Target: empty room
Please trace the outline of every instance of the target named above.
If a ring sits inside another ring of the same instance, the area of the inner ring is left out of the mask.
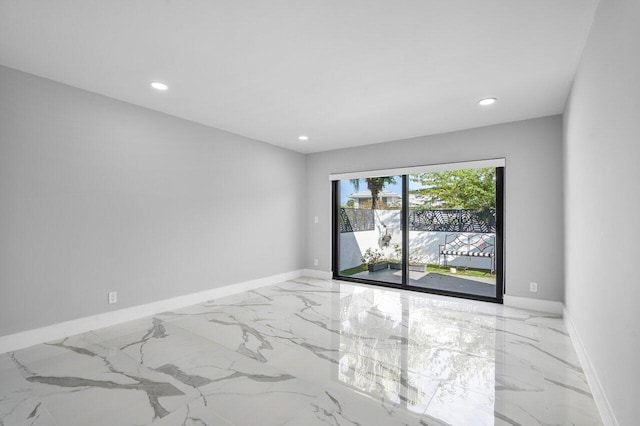
[[[341,425],[636,425],[640,416],[640,279],[636,267],[640,194],[636,169],[640,163],[640,4],[637,0],[283,1],[74,1],[0,0],[0,425],[74,426],[79,425]]]

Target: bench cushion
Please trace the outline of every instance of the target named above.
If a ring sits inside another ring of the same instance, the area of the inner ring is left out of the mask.
[[[473,252],[464,251],[452,250],[442,250],[440,254],[449,255],[467,256],[474,257],[493,257],[494,255],[493,253]]]

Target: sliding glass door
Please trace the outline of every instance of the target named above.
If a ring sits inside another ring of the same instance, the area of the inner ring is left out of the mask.
[[[334,201],[333,270],[334,278],[493,301],[501,302],[503,293],[502,274],[502,229],[504,169],[485,162],[401,169],[407,173],[383,174],[365,171],[361,176],[350,174],[346,178],[333,181]]]
[[[409,176],[410,209],[409,214],[409,254],[410,286],[496,298],[496,284],[496,168],[477,168],[415,174]]]
[[[335,185],[338,201],[339,251],[337,264],[339,276],[398,285],[403,285],[402,243],[403,239],[402,225],[403,219],[402,199],[403,181],[402,175],[339,180]]]

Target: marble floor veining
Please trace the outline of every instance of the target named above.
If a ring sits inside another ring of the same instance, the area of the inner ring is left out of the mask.
[[[335,281],[301,278],[169,312],[0,355],[0,425],[165,425],[416,425],[601,425],[601,420],[562,318],[491,304]]]

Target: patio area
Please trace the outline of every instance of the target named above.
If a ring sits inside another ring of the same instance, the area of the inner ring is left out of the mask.
[[[458,276],[435,272],[420,272],[410,271],[409,276],[410,280],[409,284],[412,286],[431,289],[449,291],[480,296],[492,297],[496,297],[496,292],[495,277],[489,278],[462,276]],[[402,284],[402,272],[398,270],[388,269],[374,272],[366,271],[354,274],[352,277],[396,284]]]

